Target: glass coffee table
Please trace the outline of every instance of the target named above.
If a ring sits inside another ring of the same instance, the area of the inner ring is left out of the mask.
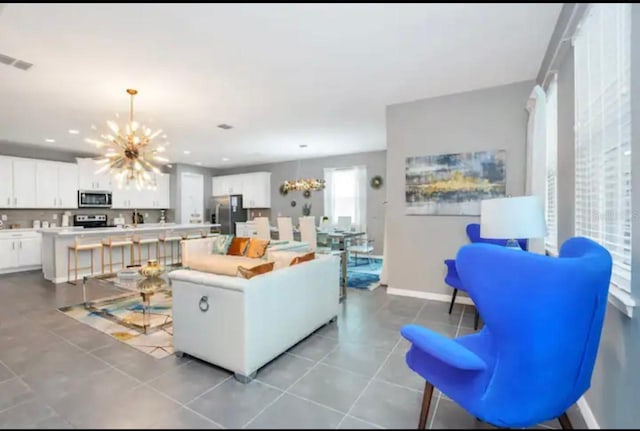
[[[138,273],[139,266],[133,266],[117,272],[83,277],[83,301],[86,309],[107,319],[144,334],[155,332],[172,324],[171,295],[171,282],[167,275],[170,271],[185,267],[177,266],[167,266],[165,272],[160,277],[146,278]]]

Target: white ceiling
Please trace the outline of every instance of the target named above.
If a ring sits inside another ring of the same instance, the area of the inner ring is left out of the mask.
[[[221,167],[385,149],[385,105],[535,78],[562,4],[115,4],[7,4],[0,12],[0,52],[35,64],[28,72],[0,64],[0,139],[84,151],[91,124],[102,125],[116,113],[128,114],[127,88],[137,88],[136,119],[166,130],[173,147],[168,154],[172,161]],[[227,131],[215,127],[222,122],[235,126]],[[69,135],[68,128],[82,131],[78,136]],[[56,143],[45,144],[45,138],[55,139]]]

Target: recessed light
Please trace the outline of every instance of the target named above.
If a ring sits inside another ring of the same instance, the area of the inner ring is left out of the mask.
[[[45,142],[50,143],[54,143],[56,142],[55,139],[52,139],[49,138],[45,139]]]
[[[185,150],[182,152],[186,155],[189,155],[191,152],[189,150]]]
[[[68,132],[69,134],[78,135],[80,133],[79,130],[73,129],[69,129]]]
[[[196,165],[201,166],[202,164],[202,162],[196,162]]]
[[[234,127],[228,124],[222,123],[223,124],[220,124],[216,127],[226,130],[228,130]]]
[[[306,148],[309,146],[306,144],[300,144],[299,147],[302,148]]]
[[[226,157],[223,157],[221,160],[224,162],[231,160],[230,159]]]

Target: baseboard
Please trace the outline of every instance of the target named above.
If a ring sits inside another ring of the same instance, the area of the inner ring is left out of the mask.
[[[451,302],[451,295],[445,294],[412,290],[404,289],[398,289],[387,286],[387,293],[392,295],[405,296],[438,301],[449,303]],[[456,303],[466,304],[469,305],[473,305],[472,301],[469,297],[463,296],[456,296]]]
[[[583,395],[577,402],[577,406],[578,406],[588,429],[601,429],[585,397]]]
[[[33,266],[28,266],[16,268],[6,269],[0,270],[0,275],[3,274],[7,274],[21,272],[31,271],[35,270],[42,269],[42,265],[35,265]]]

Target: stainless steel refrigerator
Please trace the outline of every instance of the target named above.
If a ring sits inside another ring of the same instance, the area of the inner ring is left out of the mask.
[[[210,206],[211,216],[211,222],[221,224],[220,231],[223,234],[236,234],[236,222],[247,222],[247,210],[242,208],[242,195],[227,195],[225,196],[215,196],[211,198]]]

